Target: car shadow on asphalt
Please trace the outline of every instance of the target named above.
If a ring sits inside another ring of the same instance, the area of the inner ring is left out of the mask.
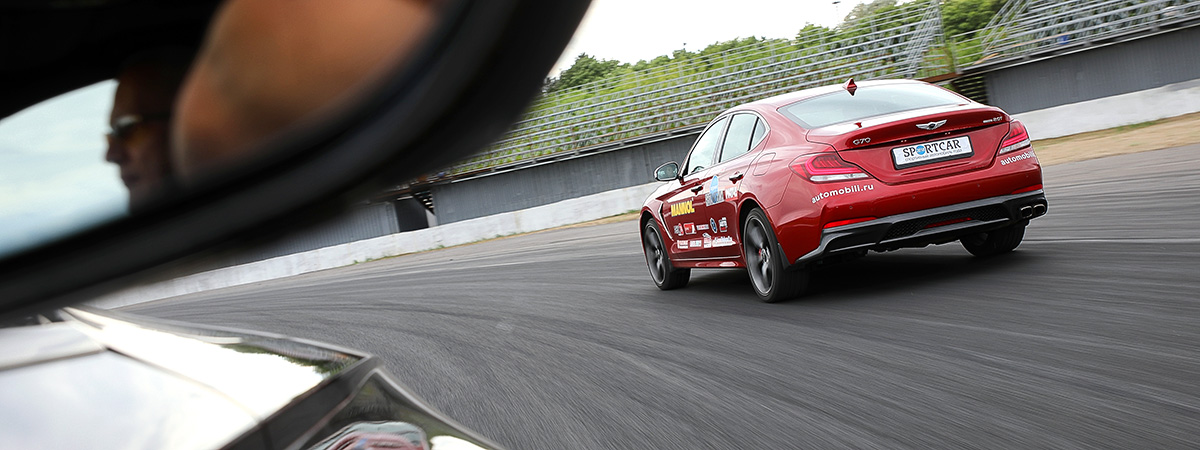
[[[810,283],[803,296],[780,304],[809,305],[887,298],[889,294],[899,292],[917,292],[962,283],[972,277],[981,276],[991,278],[1008,275],[1017,276],[1013,272],[1038,256],[1034,251],[1018,249],[1014,252],[987,258],[975,258],[960,248],[956,249],[946,246],[886,253],[874,253],[862,258],[812,269]],[[694,270],[686,290],[700,290],[729,301],[757,301],[747,272],[743,269]]]

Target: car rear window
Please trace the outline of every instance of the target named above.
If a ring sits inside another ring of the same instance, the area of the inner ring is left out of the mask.
[[[841,91],[803,100],[782,107],[778,110],[787,117],[803,127],[811,129],[893,113],[936,106],[960,104],[968,102],[965,99],[938,87],[920,84],[892,84],[863,87],[859,87],[853,96],[847,92]]]

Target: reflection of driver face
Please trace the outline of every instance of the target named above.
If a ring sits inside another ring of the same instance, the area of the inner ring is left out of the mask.
[[[162,194],[174,185],[168,150],[170,115],[174,98],[186,68],[186,60],[153,56],[130,63],[120,72],[110,119],[111,130],[107,136],[108,144],[106,160],[119,166],[121,179],[130,192],[130,209],[136,211],[150,199]]]

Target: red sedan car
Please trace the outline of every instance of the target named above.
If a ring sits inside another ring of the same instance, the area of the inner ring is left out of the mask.
[[[656,179],[668,182],[655,191],[643,205],[641,221],[642,239],[651,277],[661,290],[685,287],[692,268],[746,267],[758,296],[767,303],[788,299],[803,293],[812,266],[865,254],[870,250],[885,251],[958,241],[975,256],[989,256],[1010,251],[1018,246],[1030,219],[1046,214],[1047,204],[1042,188],[1041,169],[1023,125],[998,108],[986,106],[929,83],[904,80],[873,81],[856,84],[852,80],[843,85],[810,89],[752,102],[723,112],[704,129],[682,166],[672,161],[656,169]]]

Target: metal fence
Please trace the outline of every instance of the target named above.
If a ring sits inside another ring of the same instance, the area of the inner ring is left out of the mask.
[[[1025,58],[1041,53],[1072,46],[1086,46],[1131,33],[1165,28],[1200,19],[1200,0],[1156,0],[1140,1],[1118,0],[1012,0],[1005,5],[989,24],[982,39],[983,56],[975,65],[993,64]]]
[[[847,78],[866,79],[890,77],[917,77],[949,71],[952,64],[947,53],[930,50],[942,46],[940,11],[937,0],[909,2],[889,13],[858,23],[845,24],[844,29],[860,31],[834,41],[827,36],[816,36],[809,40],[770,44],[760,49],[733,51],[713,56],[709,63],[720,68],[678,76],[667,81],[650,81],[677,68],[670,66],[616,80],[605,80],[550,94],[537,101],[521,121],[486,151],[447,170],[449,176],[459,176],[511,167],[566,154],[575,154],[608,145],[618,145],[627,140],[645,138],[703,126],[715,113],[744,102],[810,87],[842,82]]]

